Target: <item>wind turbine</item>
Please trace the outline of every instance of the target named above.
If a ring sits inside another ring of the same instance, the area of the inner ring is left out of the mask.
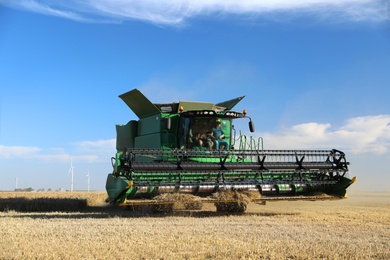
[[[88,193],[90,190],[90,177],[89,170],[87,176],[86,174],[88,187]]]
[[[72,156],[71,159],[71,165],[69,170],[68,173],[71,173],[71,192],[73,192],[74,180],[74,169],[72,161]]]

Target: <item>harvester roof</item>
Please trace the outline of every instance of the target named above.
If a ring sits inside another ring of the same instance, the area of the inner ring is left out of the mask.
[[[211,102],[184,101],[163,104],[154,104],[147,98],[137,89],[134,89],[119,96],[138,117],[141,118],[161,113],[177,113],[189,111],[200,110],[212,110],[218,112],[230,110],[246,96],[243,96],[233,99],[215,104]]]

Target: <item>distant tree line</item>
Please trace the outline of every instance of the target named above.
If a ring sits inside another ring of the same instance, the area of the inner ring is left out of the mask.
[[[18,188],[13,191],[22,192],[30,192],[34,191],[34,189],[30,187],[28,188],[23,188],[25,189],[19,188]]]
[[[30,188],[19,188],[13,190],[16,192],[30,192],[36,191],[33,188],[29,187]],[[46,190],[43,188],[36,190],[37,192],[41,192],[48,191],[48,192],[53,191],[51,190],[53,189],[49,188]],[[55,190],[58,191],[64,191],[61,189],[57,189],[59,190]]]

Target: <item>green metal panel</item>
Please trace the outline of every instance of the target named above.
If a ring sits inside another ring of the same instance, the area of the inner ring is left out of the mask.
[[[116,177],[112,174],[108,174],[106,184],[106,189],[111,202],[112,202],[116,199],[120,198],[120,194],[125,190],[128,185],[128,180],[124,177],[121,176],[117,177]]]
[[[218,103],[218,104],[215,105],[217,106],[224,107],[227,109],[225,110],[230,110],[246,96],[242,96],[240,97],[226,101]]]
[[[117,151],[122,151],[124,147],[129,148],[133,148],[134,146],[134,139],[137,134],[137,126],[138,122],[133,120],[124,125],[116,125],[116,134],[117,132],[116,147]]]
[[[183,113],[184,111],[197,110],[212,110],[214,104],[210,102],[198,102],[184,101],[180,101],[179,106],[179,107],[182,106],[183,108]]]
[[[139,136],[135,138],[135,148],[161,148],[161,135],[159,132],[157,133],[147,135]]]
[[[132,90],[119,96],[128,106],[139,118],[143,118],[151,115],[160,113],[160,110],[145,97],[139,90],[135,89]]]
[[[163,148],[169,148],[174,149],[178,147],[177,142],[177,138],[178,132],[177,134],[179,121],[180,116],[177,114],[174,115],[170,114],[162,114],[162,116],[163,120],[170,118],[171,120],[170,130],[166,128],[166,122],[167,121],[162,121],[161,129],[162,127],[161,136],[161,144]]]
[[[161,146],[167,148],[171,148],[173,149],[177,147],[177,139],[176,135],[168,132],[169,131],[165,131],[161,133]]]
[[[161,114],[156,114],[158,115],[155,115],[140,119],[138,122],[138,136],[148,135],[154,133],[160,133],[162,125],[161,118]]]

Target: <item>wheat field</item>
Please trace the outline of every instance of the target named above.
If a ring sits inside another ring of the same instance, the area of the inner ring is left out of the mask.
[[[106,193],[100,192],[81,193],[77,192],[42,192],[22,193],[0,192],[0,259],[390,259],[390,193],[352,194],[348,199],[337,201],[295,202],[271,202],[264,206],[251,203],[244,214],[223,214],[216,212],[214,204],[205,204],[202,210],[178,210],[168,214],[153,214],[109,206],[105,204]]]

